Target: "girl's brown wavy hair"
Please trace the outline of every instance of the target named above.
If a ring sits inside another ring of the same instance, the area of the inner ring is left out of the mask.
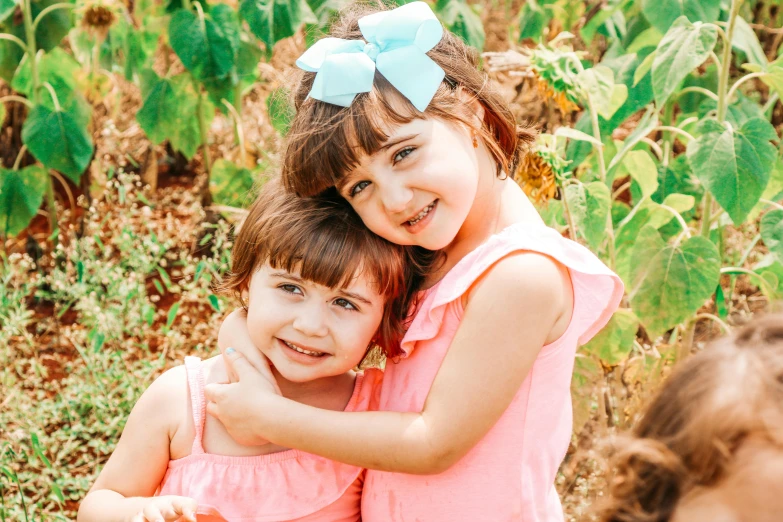
[[[601,512],[602,522],[664,522],[670,519],[679,501],[695,487],[712,487],[723,477],[738,447],[749,437],[759,437],[783,448],[783,315],[770,315],[749,323],[733,336],[720,340],[678,366],[660,389],[629,437],[619,441],[612,463],[613,480],[610,485],[610,496]]]
[[[376,70],[372,92],[358,94],[350,107],[342,107],[308,98],[316,73],[301,72],[292,93],[296,113],[287,138],[282,175],[286,188],[301,196],[312,196],[338,184],[342,177],[358,165],[363,154],[371,155],[379,149],[388,138],[388,129],[425,116],[438,118],[474,129],[489,149],[498,165],[498,173],[513,176],[526,145],[533,141],[535,134],[529,127],[518,126],[508,104],[492,86],[486,75],[480,71],[478,54],[456,36],[445,30],[443,38],[427,55],[445,71],[445,77],[424,113],[420,112]],[[358,23],[361,17],[391,8],[381,4],[352,6],[343,11],[333,26],[329,36],[352,40],[363,39]],[[476,99],[485,110],[481,128],[474,128],[475,115],[466,103],[464,94]]]
[[[278,180],[271,180],[265,185],[251,207],[234,243],[231,270],[217,286],[216,291],[242,299],[241,293],[248,288],[251,276],[266,262],[274,268],[298,273],[302,278],[330,288],[345,286],[357,275],[364,274],[377,284],[377,290],[385,299],[383,316],[375,341],[389,358],[400,354],[399,344],[406,329],[420,284],[435,259],[435,254],[420,248],[406,247],[388,242],[367,229],[348,203],[333,190],[316,197],[300,198],[285,191]]]

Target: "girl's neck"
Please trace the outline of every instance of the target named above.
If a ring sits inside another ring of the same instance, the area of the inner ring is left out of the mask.
[[[464,257],[485,242],[493,235],[513,224],[525,222],[544,224],[535,208],[515,181],[507,177],[503,178],[482,174],[474,203],[463,225],[452,243],[444,249],[446,261],[439,271],[433,283],[440,279]]]
[[[355,372],[351,371],[343,374],[305,382],[293,382],[286,379],[273,367],[272,371],[283,396],[294,401],[324,409],[341,410],[345,408],[353,394],[356,376]]]

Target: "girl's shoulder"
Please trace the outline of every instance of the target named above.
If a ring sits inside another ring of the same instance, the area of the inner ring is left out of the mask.
[[[464,257],[434,286],[425,295],[403,343],[403,349],[412,348],[412,343],[434,337],[440,329],[447,308],[451,307],[459,318],[473,296],[473,291],[483,282],[490,282],[497,291],[513,294],[520,306],[535,306],[527,289],[539,289],[544,296],[550,286],[553,298],[569,283],[573,294],[571,314],[567,314],[566,326],[570,327],[576,320],[579,324],[579,344],[586,342],[606,324],[622,298],[624,290],[623,284],[619,277],[588,249],[578,243],[563,237],[559,232],[539,222],[528,221],[513,224],[496,234]]]

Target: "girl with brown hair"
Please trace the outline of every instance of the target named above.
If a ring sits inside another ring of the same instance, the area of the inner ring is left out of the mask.
[[[753,321],[733,336],[719,340],[678,366],[659,390],[630,436],[620,442],[612,461],[613,479],[610,485],[611,495],[602,511],[603,522],[777,522],[783,514],[783,315],[771,315]]]
[[[239,295],[252,328],[250,335],[256,347],[274,366],[274,378],[280,394],[293,402],[332,411],[353,412],[377,409],[382,373],[376,369],[353,371],[373,345],[386,349],[398,347],[418,272],[410,249],[387,242],[366,229],[348,204],[340,197],[297,198],[284,192],[278,182],[269,182],[253,204],[234,244],[231,272],[221,284],[222,291]],[[204,386],[228,379],[222,355],[203,361],[196,357],[186,357],[185,364],[167,371],[148,388],[132,410],[117,447],[79,509],[78,522],[159,522],[177,520],[271,522],[290,520],[317,522],[359,522],[364,469],[263,441],[248,446],[237,443],[217,420],[205,414]]]
[[[564,519],[553,481],[571,437],[570,381],[577,344],[587,342],[608,320],[624,293],[621,280],[587,249],[547,228],[512,176],[533,134],[528,128],[518,128],[506,103],[478,68],[478,55],[458,38],[444,30],[426,3],[414,2],[392,10],[366,5],[348,9],[333,27],[330,36],[316,43],[296,61],[305,72],[293,93],[297,111],[286,142],[283,178],[288,189],[303,197],[334,189],[354,208],[368,229],[394,244],[416,246],[440,252],[444,261],[427,275],[418,309],[400,347],[400,355],[386,364],[380,411],[348,414],[307,407],[282,398],[239,352],[261,365],[246,333],[252,323],[234,315],[224,322],[226,344],[239,350],[228,358],[240,382],[208,387],[209,409],[238,441],[266,440],[368,468],[361,513],[365,522],[414,521],[560,521]]]

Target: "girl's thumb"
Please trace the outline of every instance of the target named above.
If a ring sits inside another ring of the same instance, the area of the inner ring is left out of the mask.
[[[233,374],[239,379],[241,379],[242,375],[246,373],[250,366],[246,358],[239,352],[233,348],[229,347],[223,354],[223,358],[226,365],[226,370],[229,375]]]

